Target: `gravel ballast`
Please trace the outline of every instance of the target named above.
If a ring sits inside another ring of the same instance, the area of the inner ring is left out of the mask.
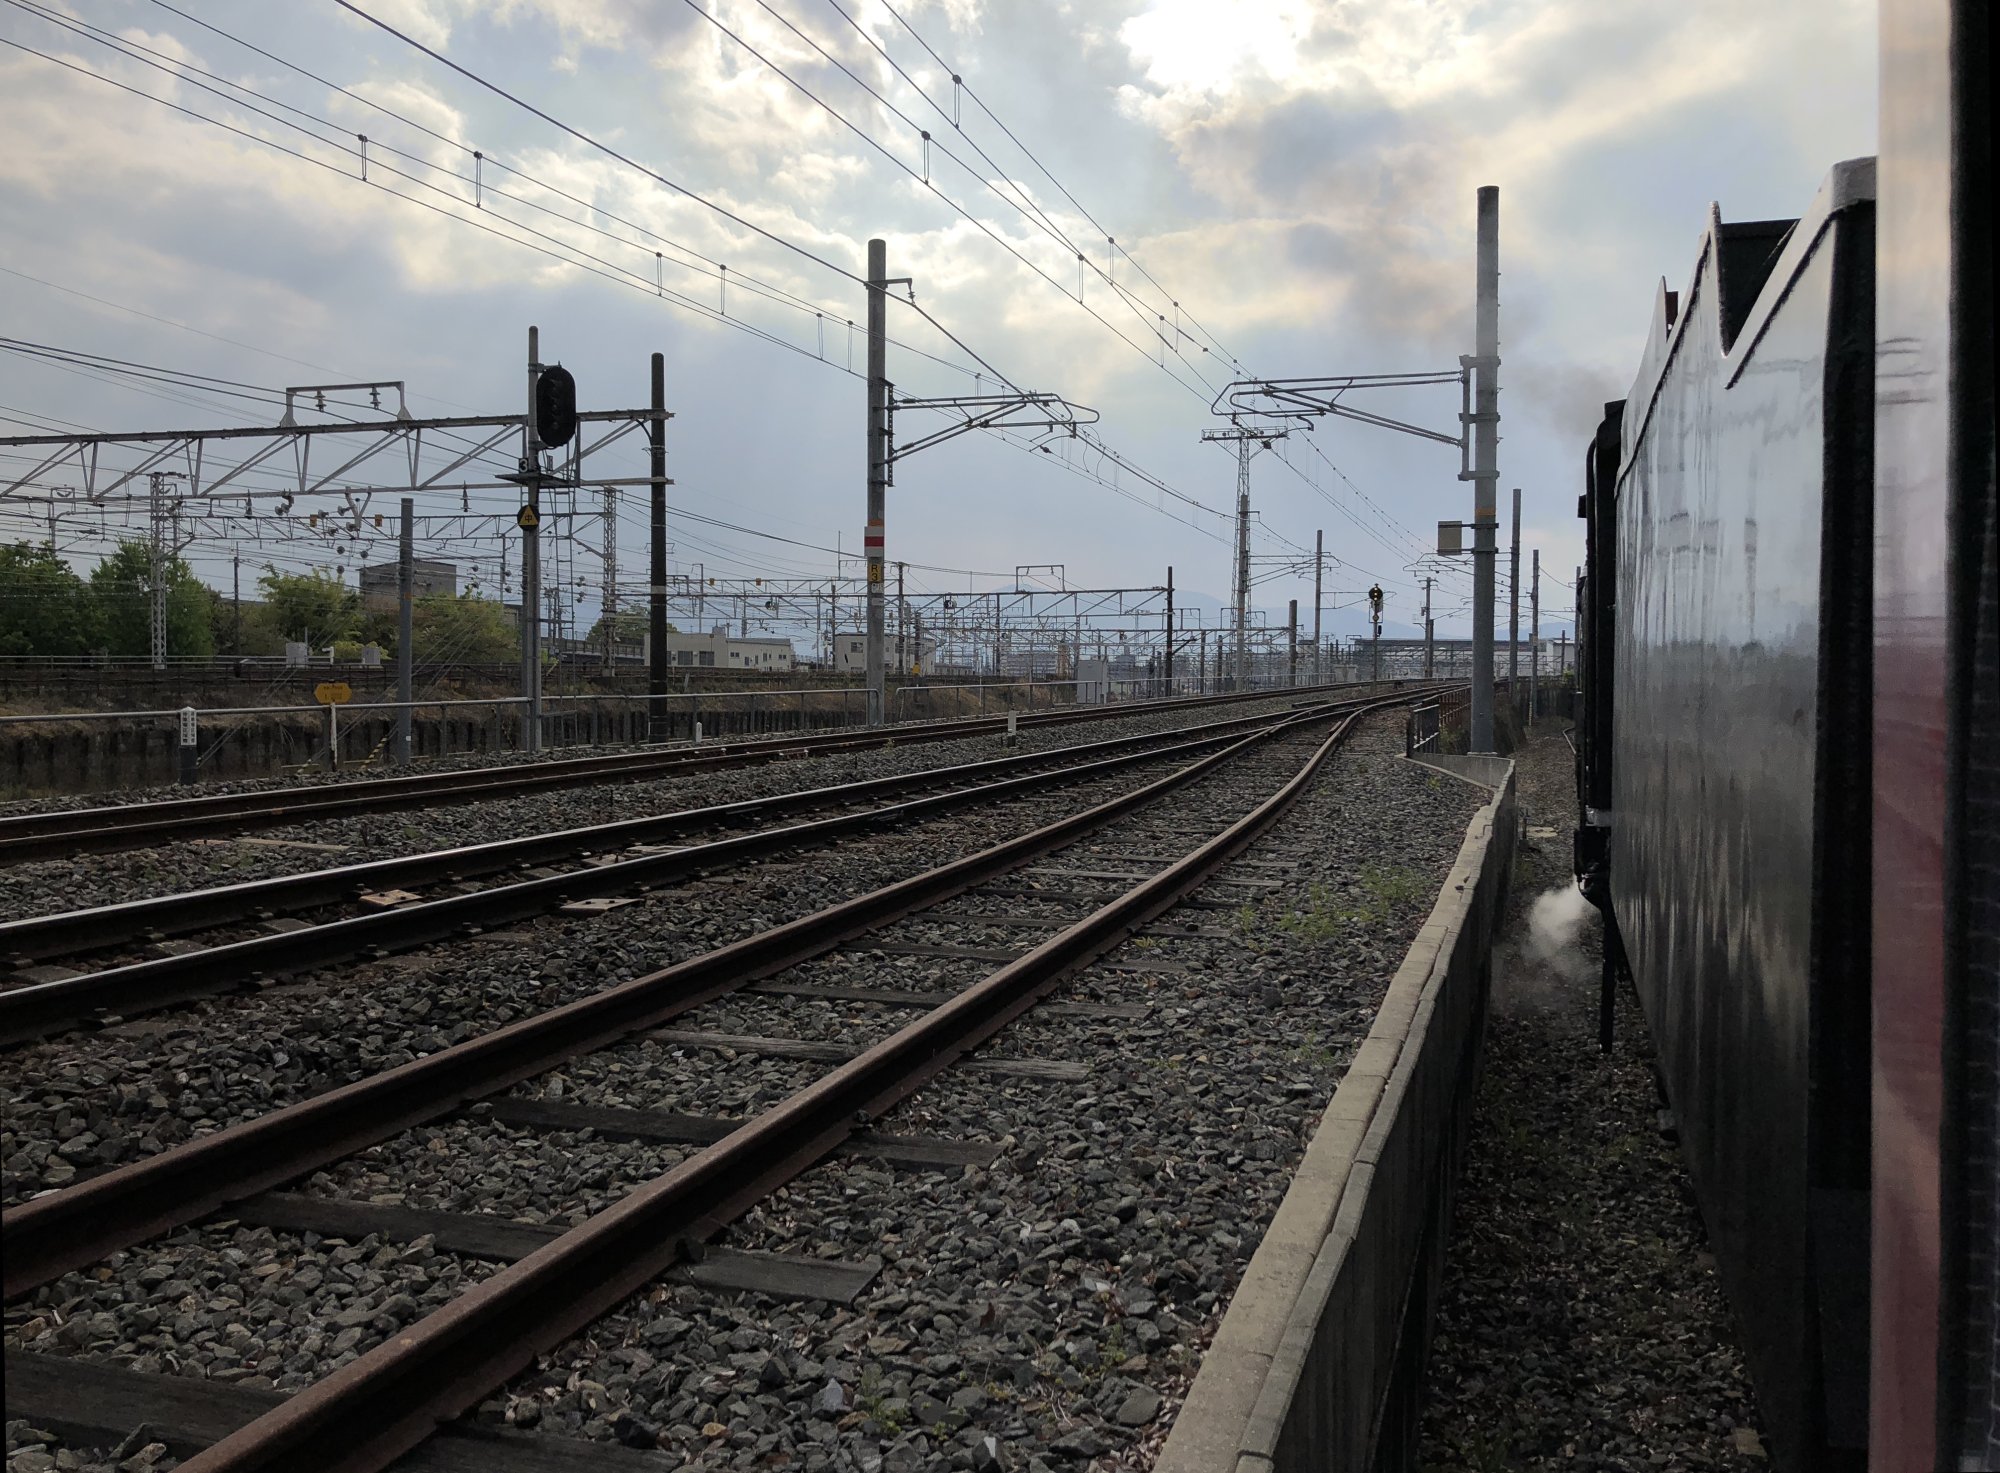
[[[1517,758],[1517,781],[1526,824],[1552,829],[1521,849],[1506,930],[1497,949],[1483,1065],[1446,1263],[1425,1394],[1420,1467],[1427,1473],[1476,1473],[1504,1469],[1757,1469],[1767,1467],[1751,1387],[1679,1149],[1662,1124],[1645,1020],[1628,986],[1619,988],[1613,1052],[1603,1057],[1596,1041],[1602,922],[1575,890],[1569,859],[1575,795],[1571,756],[1557,726],[1549,725]]]
[[[772,761],[636,781],[624,779],[519,793],[481,801],[320,818],[185,844],[30,862],[0,868],[0,920],[241,881],[669,812],[1148,733],[1165,732],[1290,708],[1290,695],[1262,701],[1130,714],[1023,728],[1011,749],[997,733],[799,758],[779,756]],[[91,801],[54,799],[16,804],[8,811],[27,813],[182,796],[177,791],[143,790]],[[260,782],[202,787],[198,794],[326,785],[320,782]],[[357,781],[395,774],[374,770],[351,778]]]
[[[1028,1014],[982,1054],[1081,1067],[1081,1078],[1021,1079],[967,1066],[948,1071],[883,1122],[884,1131],[995,1144],[989,1166],[919,1170],[838,1158],[807,1172],[724,1234],[724,1247],[882,1262],[880,1276],[851,1306],[663,1283],[621,1306],[489,1401],[479,1415],[556,1434],[660,1449],[663,1468],[1068,1469],[1147,1466],[1303,1148],[1455,854],[1479,793],[1400,761],[1400,719],[1370,720],[1277,827],[1198,895],[1106,959],[1067,982],[1054,999],[1141,1012],[1137,1018],[1056,1009]],[[128,1362],[152,1354],[172,1374],[314,1378],[349,1350],[242,1321],[256,1347],[229,1345],[233,1330],[156,1306],[163,1270],[288,1279],[287,1258],[315,1265],[324,1247],[265,1230],[209,1226],[68,1276],[7,1313],[10,1346]],[[600,1207],[684,1158],[681,1150],[500,1126],[473,1113],[406,1133],[301,1185],[312,1194],[559,1223]],[[1078,873],[1151,869],[1244,811],[1252,783],[1214,775],[1009,879],[1030,894],[975,892],[881,934],[906,944],[1026,949],[1051,933],[1014,923],[1024,916],[1074,921],[1121,883]],[[828,1067],[796,1059],[636,1039],[520,1086],[520,1097],[726,1116],[750,1115]],[[911,1007],[753,992],[692,1012],[675,1027],[861,1045],[915,1018]],[[993,962],[869,952],[864,943],[786,979],[947,995],[991,971]],[[176,1043],[194,1062],[185,1109],[237,1108],[205,1035]],[[75,1089],[38,1108],[43,1126],[89,1124],[82,1096],[112,1081],[71,1076]],[[1256,772],[1257,793],[1269,793],[1305,754],[1298,741]],[[162,1311],[146,1346],[119,1320],[133,1305]],[[360,1262],[389,1264],[413,1246],[362,1240]],[[489,1267],[436,1254],[462,1284]],[[213,1315],[261,1301],[241,1284]],[[143,1122],[158,1110],[148,1097],[128,1112]],[[388,1019],[369,1026],[407,1049]]]
[[[761,862],[645,894],[636,903],[595,917],[548,914],[491,935],[376,961],[357,960],[261,993],[219,995],[94,1034],[69,1033],[0,1055],[0,1165],[8,1202],[73,1181],[77,1172],[140,1157],[387,1068],[914,874],[1157,779],[1167,767],[1146,766],[828,846],[802,859]]]
[[[1302,1149],[1456,850],[1478,794],[1405,765],[1392,721],[1367,728],[1272,834],[1196,899],[1115,955],[1185,966],[1186,973],[1085,971],[1058,995],[1066,1001],[1145,1005],[1142,1022],[1029,1016],[995,1039],[992,1053],[1085,1063],[1086,1083],[991,1078],[955,1069],[896,1111],[884,1128],[1000,1143],[992,1167],[917,1173],[830,1163],[807,1173],[725,1234],[730,1247],[884,1260],[877,1284],[853,1307],[785,1304],[674,1285],[626,1305],[487,1405],[486,1413],[580,1437],[656,1440],[701,1468],[752,1468],[780,1456],[805,1469],[1068,1469],[1148,1465]],[[1135,818],[1129,843],[1115,829],[1059,857],[1067,867],[1113,869],[1131,853],[1165,853],[1171,841]]]

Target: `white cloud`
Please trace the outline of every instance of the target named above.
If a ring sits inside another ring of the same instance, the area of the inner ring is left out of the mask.
[[[1627,375],[1653,278],[1680,275],[1709,196],[1738,216],[1801,208],[1827,162],[1868,148],[1872,49],[1862,0],[1765,5],[1507,0],[1474,8],[1410,0],[947,3],[904,13],[1168,293],[1160,297],[1118,257],[1117,278],[1144,293],[1137,313],[1086,272],[1084,300],[1142,345],[1172,298],[1263,374],[1439,366],[1465,350],[1470,308],[1472,190],[1503,186],[1505,471],[1556,499],[1537,525],[1559,537],[1580,437]],[[914,120],[906,125],[750,0],[717,0],[717,16],[914,167],[922,156],[914,126],[934,132],[931,177],[1033,267],[958,215],[687,7],[639,0],[370,0],[368,9],[749,220],[854,272],[871,234],[889,239],[892,274],[916,276],[918,300],[1019,381],[1104,407],[1108,436],[1177,484],[1221,503],[1229,466],[1194,443],[1206,407],[1075,305],[1076,256],[983,185],[1008,174],[1100,265],[1104,236],[970,103],[960,132],[827,7],[776,6]],[[482,344],[543,303],[563,303],[565,339],[625,343],[636,322],[683,353],[715,408],[682,424],[694,489],[707,437],[776,457],[768,483],[741,484],[741,518],[847,527],[852,436],[772,441],[753,385],[800,362],[375,190],[36,61],[0,58],[0,130],[32,144],[0,153],[0,211],[34,220],[8,255],[125,301],[158,290],[241,335],[314,338],[330,362],[370,356],[480,378]],[[548,206],[568,222],[490,198],[475,223],[519,218],[651,283],[655,231],[829,308],[828,355],[838,363],[862,294],[847,282],[517,111],[357,21],[246,6],[235,28],[439,132],[487,151],[487,184]],[[1072,480],[1055,493],[1011,452],[960,447],[918,469],[972,500],[910,499],[897,527],[939,562],[958,536],[945,511],[999,497],[1050,497],[1052,516],[1008,518],[990,555],[1048,562],[1060,541],[1100,582],[1221,554]],[[1343,430],[1322,442],[1353,477],[1415,528],[1456,510],[1455,463],[1436,449]],[[470,172],[463,153],[191,30],[146,39],[242,79],[453,172]],[[1271,525],[1305,542],[1333,508],[1282,467],[1259,465],[1257,498]],[[854,16],[948,110],[950,78],[879,5],[856,0]],[[852,384],[805,363],[784,425],[848,413]],[[731,290],[731,310],[813,351],[813,319]],[[237,125],[352,171],[354,161],[237,107]],[[175,84],[72,42],[50,48],[164,94]],[[899,354],[896,371],[913,390],[970,388],[969,381]],[[1341,545],[1364,570],[1395,575],[1401,563],[1357,534]],[[946,356],[955,351],[900,307],[895,330]],[[1229,370],[1188,340],[1182,366],[1220,382]],[[712,302],[715,283],[669,266],[667,283]],[[499,170],[504,162],[591,204],[589,211]],[[471,186],[404,164],[452,190],[467,215]],[[969,179],[942,157],[946,147],[975,164]],[[1450,421],[1455,401],[1409,411]]]

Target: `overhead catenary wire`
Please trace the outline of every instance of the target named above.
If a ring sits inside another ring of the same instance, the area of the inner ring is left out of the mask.
[[[1113,451],[1101,441],[1088,435],[1079,437],[1084,440],[1085,443],[1090,445],[1100,453],[1128,472],[1134,474],[1147,481],[1151,484],[1164,495],[1172,496],[1188,505],[1190,509],[1196,512],[1206,512],[1211,516],[1219,518],[1226,518],[1227,513],[1219,512],[1214,509],[1207,506],[1196,498],[1189,497],[1173,488],[1160,481],[1155,477],[1150,477],[1133,465],[1129,458],[1124,457]],[[202,121],[214,123],[258,143],[278,148],[282,152],[293,154],[293,156],[306,158],[308,162],[320,163],[322,167],[330,167],[322,160],[314,159],[307,155],[301,154],[294,150],[284,148],[282,145],[273,144],[270,140],[256,137],[256,135],[244,133],[243,130],[235,128],[222,120],[207,117],[190,109],[183,108],[178,105],[156,97],[134,88],[128,87],[114,79],[104,78],[102,74],[90,73],[86,69],[73,67],[70,69],[83,71],[88,75],[96,76],[101,80],[109,81],[114,85],[119,86],[125,90],[157,102],[161,102],[168,106],[173,107],[178,111],[185,113]],[[1064,468],[1066,472],[1073,474],[1080,474],[1101,484],[1108,485],[1114,490],[1130,499],[1137,501],[1143,504],[1143,499],[1131,496],[1123,488],[1119,487],[1114,483],[1105,481],[1102,476],[1092,474],[1088,470],[1079,468],[1072,463],[1068,462],[1064,462]],[[1297,544],[1292,542],[1288,539],[1283,538],[1281,534],[1277,534],[1269,529],[1259,529],[1267,535],[1271,535],[1278,536],[1280,541],[1284,541],[1287,545],[1297,547]],[[544,254],[554,254],[556,259],[565,260],[566,264],[576,265],[578,262],[571,260],[560,254],[548,252],[544,252]],[[69,64],[61,62],[57,58],[47,57],[45,53],[36,52],[37,55],[42,55],[45,59],[58,61],[58,64],[67,65]],[[574,250],[577,249],[566,242],[561,243],[564,250]],[[398,197],[409,199],[410,197],[392,189],[387,192],[398,194]],[[419,200],[412,200],[409,202],[424,204],[426,208],[437,208]],[[546,117],[548,115],[540,113],[540,110],[530,107],[529,110],[540,116]],[[1004,376],[996,372],[992,375],[997,379],[1006,382]],[[935,322],[935,318],[930,318],[930,314],[922,312],[919,314]],[[643,288],[650,288],[651,283],[638,283]],[[508,96],[510,101],[519,101],[504,92],[501,95]],[[513,239],[513,237],[506,236],[504,233],[500,233],[502,239]],[[735,326],[740,326],[739,322],[731,321],[730,325]],[[33,51],[33,48],[23,47],[18,49]],[[613,157],[617,157],[624,161],[622,155],[618,155],[614,153]],[[441,211],[438,213],[452,214],[452,211]],[[516,244],[526,244],[528,243],[516,240]],[[175,9],[174,13],[179,14],[186,14]],[[453,64],[455,70],[465,70],[462,68],[458,68]],[[358,15],[366,13],[357,10]],[[329,123],[324,123],[324,126],[333,126]],[[465,223],[473,223],[477,224],[478,222],[469,221]],[[349,9],[356,9],[356,7],[348,6]],[[650,172],[643,169],[640,165],[642,172]],[[173,10],[173,7],[169,6],[166,9]],[[536,249],[530,244],[529,249]],[[792,351],[799,351],[795,346]],[[671,181],[668,181],[671,187],[679,187],[677,186],[671,186]],[[346,150],[351,154],[353,150]],[[784,346],[793,346],[786,343]],[[334,146],[339,146],[336,142]],[[453,218],[463,218],[455,216]],[[572,200],[576,197],[571,196]],[[419,47],[419,49],[428,49]],[[512,224],[517,222],[508,222]],[[1197,526],[1197,530],[1201,530]]]
[[[1086,264],[1140,319],[1147,331],[1152,333],[1165,345],[1167,341],[1165,334],[1159,331],[1141,309],[1142,304],[1126,289],[1119,287],[1108,271],[1097,271],[1093,260],[1080,248],[1079,244],[1037,203],[1013,182],[977,141],[960,131],[965,141],[988,167],[989,174],[974,170],[941,143],[936,144],[938,151],[981,182],[993,194],[1014,209],[1019,210],[1026,219],[1063,247],[1065,251]],[[927,150],[932,144],[931,135],[906,113],[833,54],[820,42],[807,34],[794,22],[775,9],[767,0],[755,0],[760,7],[853,81],[909,128],[919,133],[925,141]],[[917,84],[883,47],[835,0],[831,0],[834,9],[888,65],[942,117],[948,117],[941,105]],[[978,224],[968,211],[950,200],[932,186],[927,171],[920,181],[964,217]],[[1190,372],[1213,394],[1218,389],[1195,365],[1190,365]],[[1018,199],[1010,200],[992,176],[996,174],[1006,181]],[[830,113],[834,110],[800,84],[794,84]],[[876,144],[877,149],[893,159],[881,145]],[[1155,319],[1164,320],[1164,314],[1154,313]],[[1016,250],[1016,257],[1025,261]],[[901,164],[904,169],[908,172],[907,164]],[[1163,361],[1156,366],[1165,368]],[[1178,355],[1178,344],[1173,347]],[[692,5],[695,0],[686,0]]]
[[[960,70],[944,59],[904,15],[888,0],[878,0],[882,7],[954,81],[974,103],[1099,234],[1110,242],[1114,237],[985,102],[969,84],[963,82]],[[1119,251],[1169,303],[1198,328],[1217,354],[1233,366],[1239,364],[1236,355],[1230,352],[1162,285],[1121,246]],[[838,0],[829,0],[839,9]],[[954,126],[963,129],[954,118]]]
[[[831,316],[844,321],[832,308],[727,266],[698,250],[506,162],[498,156],[443,133],[232,33],[161,0],[152,3],[379,113],[568,202],[631,229],[648,241],[661,244],[695,259],[700,268],[678,260],[674,264],[719,282],[727,271],[728,279],[757,295],[819,318]],[[33,0],[6,0],[11,4],[91,38],[135,57],[139,51],[159,60],[149,63],[162,70],[174,69],[217,83],[313,122],[338,136],[320,140],[345,148],[348,131],[332,120],[122,36],[60,14]],[[528,198],[485,186],[483,193],[553,216],[567,224],[625,245],[637,244],[590,222],[565,215]],[[370,147],[480,189],[477,176],[469,177],[371,136]],[[913,344],[892,338],[894,346],[971,377],[975,370],[931,354]],[[944,331],[930,314],[919,312],[928,323]]]
[[[9,40],[8,44],[13,45],[18,49],[24,50],[72,70],[105,82],[140,97],[157,102],[198,120],[212,123],[238,135],[273,148],[279,151],[318,165],[324,168],[334,168],[327,161],[314,158],[297,150],[288,148],[271,140],[258,137],[222,120],[213,118],[173,102],[167,99],[163,99],[117,80],[75,65],[18,43]],[[568,264],[574,265],[598,275],[610,275],[614,280],[621,276],[627,278],[619,283],[639,289],[650,289],[652,284],[643,280],[637,274],[604,262],[599,258],[593,257],[567,242],[558,241],[542,232],[533,231],[531,227],[522,226],[517,222],[507,222],[546,241],[551,245],[561,247],[560,251],[543,251]],[[384,184],[385,191],[405,200],[436,212],[472,225],[476,228],[487,229],[489,233],[495,234],[504,239],[515,240],[516,244],[526,245],[529,249],[541,249],[528,242],[516,240],[503,232],[497,231],[477,220],[470,219],[451,210],[443,209],[424,200],[414,198],[397,190],[389,189]],[[917,313],[945,336],[988,370],[996,379],[1011,385],[1011,381],[1001,374],[981,357],[975,353],[945,327],[931,314],[921,308],[916,308]],[[1156,477],[1147,476],[1148,481],[1164,494],[1173,496],[1193,509],[1224,520],[1228,514],[1207,506],[1197,498],[1190,496],[1167,485]],[[803,356],[812,357],[817,361],[825,362],[839,370],[840,365],[832,364],[830,360],[819,358],[817,354],[800,348],[783,340],[764,333],[760,329],[748,328],[754,335],[766,338]],[[712,320],[722,321],[740,329],[745,329],[746,325],[739,319],[728,317],[707,308],[702,304],[691,304],[701,315]],[[1128,460],[1118,456],[1098,437],[1085,433],[1082,437],[1101,451],[1129,468],[1131,464]],[[437,56],[438,54],[410,39],[380,21],[374,21],[378,25],[428,55]],[[340,139],[321,139],[319,141],[339,149],[351,157],[357,156],[357,150],[347,145]],[[475,77],[483,85],[490,87],[500,95],[511,101],[519,101],[503,90]],[[437,57],[453,69],[469,76],[474,75],[447,58]],[[548,115],[528,104],[522,103],[527,110],[539,117],[547,118]],[[420,184],[424,183],[403,171],[390,169],[398,176],[409,179]],[[587,137],[576,130],[558,122],[557,126],[579,137]],[[574,260],[561,252],[573,252],[584,257],[584,262]],[[297,127],[288,120],[274,117],[273,120],[286,126]],[[25,9],[30,8],[19,0],[8,1]],[[651,177],[656,177],[642,166],[633,165]],[[345,170],[333,169],[338,173],[351,178],[356,176],[347,174]],[[624,162],[624,156],[608,149],[614,156]],[[324,126],[332,127],[333,125],[322,120]],[[957,365],[948,366],[959,367],[961,372],[968,371]],[[271,55],[272,53],[264,52],[260,50],[260,54]],[[593,261],[597,262],[597,265],[586,264]],[[273,116],[265,112],[263,115],[268,117]],[[598,267],[609,267],[608,271]],[[378,171],[383,168],[387,166],[378,166]],[[357,10],[357,14],[366,14]],[[351,5],[348,9],[355,9]],[[367,17],[373,21],[374,17]],[[167,70],[161,66],[160,70]],[[671,186],[677,188],[681,186]]]
[[[864,142],[1014,258],[1059,291],[1064,290],[1050,273],[983,221],[948,196],[921,173],[807,87],[696,0],[682,2]],[[1141,354],[1150,365],[1153,361],[1146,350],[1078,296],[1070,298],[1084,311]],[[845,72],[845,66],[833,58],[789,21],[782,22]],[[1201,393],[1161,363],[1156,365],[1191,392]],[[970,169],[946,151],[960,167]],[[353,8],[349,0],[335,2]]]

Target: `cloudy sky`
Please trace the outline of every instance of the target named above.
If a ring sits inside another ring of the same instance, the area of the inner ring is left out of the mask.
[[[993,374],[1095,409],[1094,438],[1033,448],[972,434],[904,460],[891,495],[888,546],[919,588],[994,588],[1022,564],[1063,564],[1071,587],[1156,585],[1171,564],[1184,599],[1228,596],[1234,456],[1199,440],[1215,392],[1233,377],[1430,371],[1470,353],[1475,188],[1502,189],[1502,489],[1524,489],[1523,548],[1543,550],[1545,627],[1567,622],[1581,450],[1604,401],[1629,384],[1658,278],[1683,283],[1710,199],[1736,220],[1798,214],[1830,164],[1875,146],[1873,6],[1851,0],[912,0],[393,0],[174,0],[0,0],[0,336],[73,356],[0,351],[0,431],[272,423],[271,388],[332,381],[405,380],[415,414],[503,413],[520,404],[529,322],[593,409],[643,405],[649,352],[667,358],[675,569],[722,577],[824,577],[860,544],[865,487],[863,354],[846,324],[864,319],[865,241],[879,235],[916,298],[890,307],[890,376],[903,395],[993,393]],[[1468,568],[1421,563],[1438,520],[1470,515],[1453,449],[1338,421],[1253,462],[1259,607],[1311,595],[1310,548],[1324,530],[1330,628],[1362,629],[1357,592],[1379,579],[1391,635],[1415,630],[1425,570],[1439,578],[1440,633],[1465,632]],[[374,534],[316,535],[305,502],[276,517],[276,472],[243,482],[266,494],[199,525],[196,565],[225,586],[233,546],[247,567],[356,566],[390,551]],[[445,521],[512,502],[454,486],[421,499],[425,548],[500,577],[501,523]],[[556,557],[590,618],[602,578],[594,494]],[[1455,432],[1455,388],[1377,395],[1368,407]],[[642,491],[619,518],[620,587],[643,587]],[[84,563],[123,511],[61,519],[61,544]],[[614,448],[597,474],[640,474],[643,456]],[[28,530],[18,501],[0,535]]]

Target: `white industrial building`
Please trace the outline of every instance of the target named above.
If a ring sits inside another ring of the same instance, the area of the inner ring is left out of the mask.
[[[673,668],[744,670],[787,674],[796,668],[797,662],[790,639],[781,637],[749,637],[732,635],[726,626],[719,626],[708,633],[672,632],[666,636],[666,663]],[[650,662],[650,640],[648,636],[642,651],[645,661]]]

